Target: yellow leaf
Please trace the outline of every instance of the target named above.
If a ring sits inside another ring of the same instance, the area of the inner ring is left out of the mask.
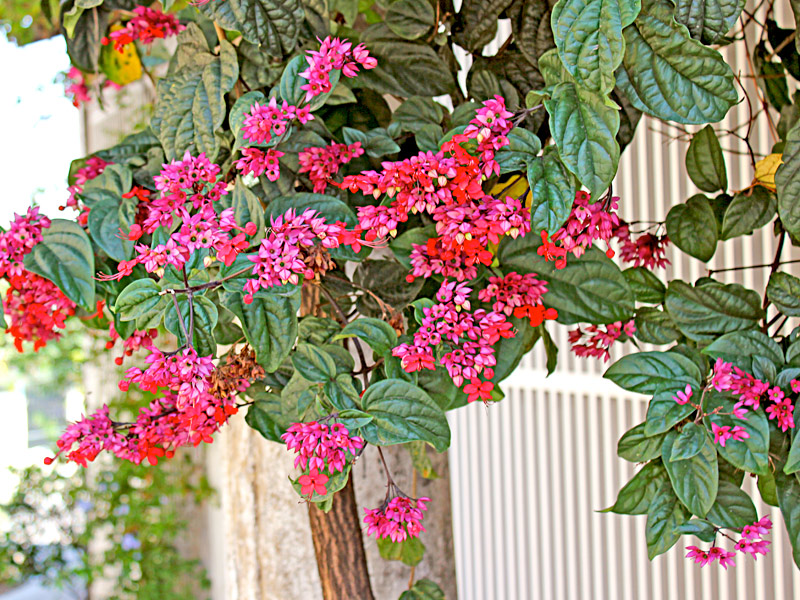
[[[755,164],[755,179],[757,183],[773,191],[776,191],[775,178],[775,174],[778,168],[782,163],[782,154],[771,154]]]
[[[102,47],[100,59],[100,66],[103,72],[110,81],[121,86],[126,85],[141,78],[142,74],[142,64],[136,47],[133,43],[125,45],[122,52],[115,50],[112,42]],[[111,31],[122,29],[121,24],[115,24],[111,26]]]

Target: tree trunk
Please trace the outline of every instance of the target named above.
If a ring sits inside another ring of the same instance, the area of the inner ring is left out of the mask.
[[[352,479],[350,479],[345,487],[334,496],[331,510],[326,514],[312,503],[308,503],[308,510],[313,542],[324,600],[374,600],[369,575]]]

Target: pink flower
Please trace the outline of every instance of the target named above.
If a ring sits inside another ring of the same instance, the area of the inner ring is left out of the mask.
[[[308,474],[301,475],[298,479],[298,481],[301,485],[301,495],[310,497],[314,493],[323,496],[327,493],[326,485],[329,479],[327,475],[318,472],[318,468],[312,468]]]
[[[568,333],[568,339],[571,344],[572,350],[578,357],[590,357],[601,358],[605,361],[610,360],[610,346],[623,335],[632,336],[635,332],[634,319],[625,323],[619,322],[607,325],[587,325],[585,331],[579,326]],[[691,388],[688,393],[691,397]],[[682,392],[678,392],[679,397]]]
[[[287,449],[292,450],[298,454],[294,464],[295,468],[305,469],[309,467],[330,473],[343,472],[348,460],[348,454],[354,458],[365,444],[359,436],[350,436],[348,430],[344,425],[337,423],[331,426],[314,421],[307,423],[293,423],[280,438],[287,444]]]
[[[424,497],[416,499],[410,498],[404,495],[396,495],[385,501],[383,505],[376,509],[365,509],[364,521],[367,525],[367,534],[371,536],[374,532],[378,538],[387,538],[396,543],[404,541],[409,538],[418,537],[420,533],[426,531],[422,524],[424,512],[427,508],[426,504],[431,499]],[[389,488],[391,493],[394,488]]]
[[[693,391],[691,385],[687,384],[683,392],[679,391],[675,394],[677,395],[672,397],[678,404],[683,405],[689,402],[693,394]]]
[[[176,35],[185,28],[175,16],[144,6],[136,6],[133,10],[135,16],[125,24],[123,28],[109,33],[109,37],[101,40],[104,46],[111,43],[118,52],[122,53],[126,45],[138,41],[146,45],[152,44],[156,40]]]
[[[321,148],[309,147],[302,150],[299,154],[300,173],[308,173],[311,180],[314,184],[314,193],[323,193],[327,187],[329,181],[338,171],[341,166],[362,155],[364,151],[359,141],[350,145],[334,143]]]
[[[631,237],[628,225],[621,222],[619,226],[615,228],[613,235],[620,241],[620,257],[623,261],[631,263],[636,267],[641,266],[651,269],[656,267],[665,268],[670,262],[666,257],[666,249],[669,244],[669,238],[665,235],[661,236],[650,233],[645,233],[641,235],[634,241]]]
[[[792,413],[794,409],[794,406],[789,398],[784,398],[782,392],[776,387],[780,393],[775,395],[770,392],[770,398],[782,398],[771,405],[765,408],[770,420],[777,419],[777,423],[783,432],[795,426]]]
[[[729,426],[720,426],[715,423],[711,423],[712,431],[714,435],[714,443],[718,443],[720,446],[725,447],[726,441],[732,439],[735,441],[741,441],[750,437],[748,432],[739,426],[735,426],[732,428]]]

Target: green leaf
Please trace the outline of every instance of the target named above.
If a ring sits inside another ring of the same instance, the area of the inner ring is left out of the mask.
[[[98,65],[101,48],[101,39],[107,30],[109,17],[109,11],[100,6],[86,10],[76,6],[63,14],[63,24],[68,34],[65,38],[67,51],[72,64],[87,73],[93,73],[98,71]]]
[[[675,352],[654,352],[630,353],[617,361],[602,375],[624,389],[644,394],[654,394],[658,392],[683,390],[687,384],[699,389],[702,376],[697,366],[689,359]]]
[[[651,503],[649,508],[645,532],[648,550],[648,556],[650,560],[667,551],[677,542],[681,535],[678,528],[688,520],[690,515],[678,498],[673,490],[670,481],[662,483]]]
[[[213,302],[204,296],[194,296],[193,301],[193,319],[191,315],[190,304],[186,295],[179,295],[177,300],[184,326],[189,333],[190,324],[193,320],[192,345],[200,356],[216,355],[217,344],[214,335],[214,329],[218,320],[218,311]],[[185,341],[178,314],[173,304],[169,304],[167,308],[164,323],[167,330],[177,336],[179,345],[183,345]]]
[[[556,369],[558,357],[558,348],[543,323],[538,326],[544,345],[546,356],[546,362],[547,376],[551,375]]]
[[[512,0],[463,0],[453,32],[453,39],[460,46],[469,51],[479,51],[484,46],[493,40],[497,31],[498,19],[503,11],[512,4]]]
[[[130,191],[133,183],[131,170],[124,165],[114,164],[105,167],[102,173],[84,184],[80,197],[88,206],[93,207],[103,201],[113,200],[117,204],[123,202],[122,196]]]
[[[214,0],[216,1],[198,5],[199,10],[226,30],[241,32],[245,40],[258,46],[275,58],[280,58],[295,48],[304,16],[304,11],[300,0]]]
[[[694,407],[689,403],[681,405],[675,401],[675,391],[657,392],[649,403],[645,424],[644,434],[648,436],[653,436],[668,431],[675,425],[690,415],[695,411]]]
[[[685,425],[675,437],[671,448],[670,457],[670,461],[686,460],[698,455],[705,445],[707,440],[707,434],[703,427],[692,422]]]
[[[43,239],[35,245],[24,259],[24,265],[26,269],[51,281],[73,302],[93,312],[95,308],[95,284],[94,279],[95,263],[90,240],[82,228],[75,222],[63,219],[53,219],[49,228],[43,230]]]
[[[652,436],[645,435],[645,423],[641,423],[628,431],[622,436],[618,442],[617,449],[617,454],[622,458],[634,463],[645,462],[652,460],[661,456],[661,448],[664,437],[663,433]]]
[[[387,538],[379,538],[377,541],[379,552],[382,558],[386,560],[397,560],[408,566],[416,566],[422,559],[425,551],[425,547],[418,537],[410,537],[401,542],[394,542]]]
[[[307,380],[316,383],[323,383],[336,377],[336,364],[331,356],[326,352],[310,344],[302,343],[297,345],[296,351],[291,356],[292,363],[296,370]]]
[[[800,279],[783,272],[773,272],[770,277],[766,292],[768,298],[781,313],[788,316],[800,316]]]
[[[420,245],[425,246],[429,239],[437,237],[435,226],[432,224],[425,227],[412,228],[407,230],[389,243],[389,247],[397,260],[401,264],[407,269],[411,269],[411,264],[410,257],[414,245]]]
[[[436,15],[433,8],[428,0],[397,0],[389,5],[385,18],[386,25],[396,34],[404,39],[413,40],[421,37],[431,30],[436,23]]]
[[[265,224],[264,211],[257,195],[246,186],[238,176],[235,181],[235,185],[233,192],[221,197],[218,203],[218,211],[233,207],[235,221],[240,227],[244,227],[249,222],[253,222],[256,226],[256,234],[248,237],[251,245],[258,244],[264,236]]]
[[[709,543],[713,542],[717,534],[716,530],[711,524],[704,520],[698,519],[691,519],[675,529],[683,535],[693,535],[702,541]]]
[[[654,307],[642,307],[637,310],[635,319],[636,337],[646,343],[661,345],[668,344],[680,338],[681,334],[668,314]]]
[[[602,96],[581,88],[574,83],[565,82],[557,85],[550,98],[544,102],[547,111],[550,115],[550,128],[561,158],[564,164],[596,198],[608,188],[616,173],[620,152],[616,137],[620,121],[618,110],[608,105]]]
[[[727,462],[744,471],[761,475],[769,473],[769,427],[765,413],[759,410],[747,412],[747,420],[742,420],[726,414],[713,414],[705,417],[706,426],[710,429],[712,422],[720,426],[741,427],[751,436],[740,441],[728,440],[724,447],[716,445],[718,452]],[[720,406],[723,413],[731,413],[735,403],[732,399],[713,391],[709,391],[706,395],[704,409],[707,414]]]
[[[706,518],[717,526],[733,529],[739,529],[758,520],[758,514],[750,496],[737,486],[727,481],[721,480],[715,501]]]
[[[352,463],[347,463],[343,471],[330,474],[326,486],[326,493],[322,496],[313,491],[310,501],[317,504],[318,508],[327,513],[330,509],[330,503],[336,493],[343,489],[347,484],[352,467]],[[290,480],[296,492],[300,495],[302,485],[296,480]]]
[[[309,208],[317,212],[319,216],[324,217],[327,223],[333,223],[341,221],[351,228],[357,224],[357,219],[355,214],[349,206],[335,197],[313,193],[297,193],[292,195],[275,198],[269,203],[265,212],[265,219],[268,227],[273,220],[284,214],[289,210],[294,209],[298,215]],[[362,260],[368,253],[363,250],[357,254],[352,249],[344,247],[331,249],[330,254],[336,260]]]
[[[392,121],[398,123],[403,131],[415,133],[420,128],[429,124],[439,125],[443,118],[444,112],[442,106],[430,98],[417,96],[414,96],[403,102],[395,111],[392,115]],[[397,2],[391,5],[395,6],[400,2]],[[427,3],[427,0],[419,0]]]
[[[717,245],[717,222],[712,208],[707,198],[701,194],[697,194],[684,203],[672,207],[666,217],[667,232],[671,241],[680,249],[701,261],[706,262],[713,256]]]
[[[114,307],[114,311],[122,321],[135,321],[145,326],[136,328],[143,329],[157,327],[169,301],[168,295],[160,295],[161,289],[158,284],[149,278],[134,281],[124,288],[117,298]]]
[[[775,177],[778,200],[778,212],[784,228],[795,238],[800,238],[800,202],[796,202],[800,194],[800,121],[793,126],[787,135],[782,157],[783,163],[778,167]]]
[[[498,259],[502,269],[523,272],[535,272],[548,282],[548,292],[545,298],[545,304],[557,309],[559,314],[558,321],[566,325],[584,322],[604,324],[630,320],[634,311],[634,300],[632,291],[621,271],[604,253],[596,248],[591,248],[578,259],[570,259],[564,269],[556,269],[554,262],[548,262],[536,253],[541,241],[538,236],[529,235],[512,240],[507,238],[502,242],[498,251]]]
[[[662,458],[675,493],[683,504],[696,516],[705,517],[713,504],[718,490],[719,477],[717,459],[717,453],[711,440],[702,428],[698,427],[702,436],[702,444],[698,453],[688,458],[680,459],[673,459],[678,435],[675,431],[668,433],[662,446]],[[691,439],[677,450],[683,450],[683,456],[690,454],[695,440],[693,435]]]
[[[778,207],[776,194],[761,186],[756,186],[745,192],[741,192],[734,195],[733,199],[726,209],[724,215],[721,232],[721,240],[727,240],[743,235],[747,235],[769,223],[775,215]]]
[[[179,158],[187,151],[195,155],[204,151],[210,160],[215,160],[220,148],[220,139],[214,134],[222,124],[227,113],[224,96],[232,88],[238,77],[238,63],[235,49],[228,42],[222,42],[219,57],[204,53],[197,53],[192,62],[164,77],[158,84],[158,97],[150,124],[152,130],[159,139],[168,160]],[[179,36],[179,44],[183,35],[190,37],[188,33],[197,25],[191,24]],[[206,5],[223,6],[229,4],[229,0]]]
[[[733,73],[718,52],[690,38],[687,29],[673,20],[673,4],[668,0],[645,0],[637,20],[623,31],[626,49],[621,67],[617,72],[617,84],[636,108],[659,118],[685,124],[702,124],[720,121],[738,100]]]
[[[362,409],[375,418],[362,429],[364,439],[369,443],[382,446],[406,443],[410,441],[422,441],[430,443],[438,452],[442,452],[448,448],[450,443],[450,430],[444,412],[422,389],[406,381],[394,379],[387,379],[371,385],[367,388],[362,398]]]
[[[635,296],[636,302],[650,304],[660,304],[664,301],[664,297],[666,292],[666,286],[648,269],[644,267],[632,267],[623,271],[623,275],[628,282]]]
[[[334,337],[334,340],[351,337],[357,337],[368,343],[375,353],[375,358],[388,355],[398,342],[396,333],[393,327],[384,321],[375,318],[361,317],[347,324],[344,328],[341,333]]]
[[[800,435],[795,435],[790,448],[783,471],[788,475],[800,471],[800,440]]]
[[[648,463],[621,489],[613,506],[606,510],[614,513],[635,515],[647,513],[659,489],[663,483],[668,483],[668,476],[660,459]]]
[[[247,340],[256,353],[257,361],[270,373],[276,371],[291,351],[297,337],[297,312],[300,307],[300,289],[296,287],[296,292],[291,296],[256,296],[251,304],[245,304],[240,294],[228,292],[221,293],[221,304],[238,316]]]
[[[786,475],[780,472],[775,472],[775,478],[777,493],[777,498],[792,548],[794,561],[797,566],[800,567],[800,504],[797,500],[800,496],[800,482],[795,475]]]
[[[445,594],[438,585],[429,579],[420,579],[414,583],[412,587],[402,593],[398,600],[445,600]]]
[[[686,25],[693,38],[709,45],[721,40],[736,22],[747,0],[676,0],[675,21]]]
[[[563,225],[570,213],[577,189],[576,183],[574,178],[561,161],[557,152],[547,151],[540,157],[536,157],[529,162],[527,168],[527,177],[532,195],[532,200],[530,208],[531,216],[531,232],[534,237],[543,231],[553,234]]]
[[[353,275],[353,282],[357,285],[371,290],[384,303],[383,307],[371,294],[360,295],[357,301],[357,308],[362,315],[388,317],[390,311],[384,304],[388,304],[393,310],[401,310],[415,299],[425,281],[420,277],[409,283],[406,279],[408,272],[407,268],[392,260],[367,260],[358,266]]]
[[[137,209],[136,202],[131,199],[118,199],[107,198],[99,202],[92,207],[88,217],[88,228],[94,241],[110,257],[118,261],[129,260],[133,254],[133,242],[126,238],[121,236],[120,230],[127,233],[135,222]]]
[[[641,8],[640,0],[559,0],[552,9],[551,25],[559,55],[565,67],[582,87],[603,94],[610,92],[615,86],[614,72],[621,63],[625,48],[625,41],[622,34],[623,29],[633,23]]]
[[[286,430],[290,424],[285,422],[282,416],[280,397],[276,394],[266,393],[247,409],[247,413],[245,420],[249,426],[257,431],[268,440],[279,443],[283,442],[280,437]]]
[[[739,367],[749,373],[753,373],[753,358],[761,357],[776,365],[781,365],[784,361],[783,353],[779,345],[772,339],[760,331],[751,330],[735,332],[721,336],[701,351],[714,359],[720,358]]]
[[[526,170],[529,164],[536,160],[536,157],[541,150],[541,141],[535,134],[525,129],[516,127],[508,133],[509,145],[498,151],[495,156],[495,159],[499,165],[501,174],[509,172],[522,171]]]
[[[240,130],[246,118],[250,114],[253,104],[258,103],[262,105],[266,103],[266,96],[260,91],[251,91],[245,93],[237,99],[230,111],[228,118],[230,129],[238,140]]]
[[[685,336],[694,341],[709,341],[725,333],[756,328],[759,320],[764,319],[764,312],[761,306],[761,299],[758,294],[737,284],[724,284],[712,282],[694,288],[685,282],[675,280],[669,283],[665,299],[665,307],[675,323]]]
[[[708,125],[693,135],[688,148],[685,162],[688,174],[697,187],[706,192],[726,191],[727,185],[727,176],[725,163],[720,144],[713,128]]]
[[[295,57],[288,63],[281,76],[279,87],[280,96],[289,103],[298,106],[304,103],[306,91],[301,88],[309,82],[299,74],[309,66],[305,56],[301,54]],[[341,71],[337,69],[330,71],[329,75],[332,88],[330,91],[319,94],[309,101],[310,110],[314,111],[324,105],[338,83],[341,75]]]

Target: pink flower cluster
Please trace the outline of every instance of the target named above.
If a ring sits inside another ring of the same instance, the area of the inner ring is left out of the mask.
[[[273,182],[278,180],[280,176],[280,169],[279,160],[285,153],[269,148],[266,152],[254,147],[241,148],[242,157],[235,162],[235,167],[244,175],[251,175],[258,177],[265,173],[268,180]]]
[[[651,269],[657,267],[664,268],[671,263],[666,257],[666,248],[669,244],[669,239],[667,235],[659,235],[652,233],[644,233],[634,240],[631,236],[628,224],[621,222],[619,226],[615,228],[614,235],[620,243],[620,256],[623,261],[631,263],[636,267],[641,266]]]
[[[92,100],[86,82],[85,77],[82,71],[76,67],[72,66],[66,74],[65,88],[64,93],[76,108],[80,107],[82,103],[87,103]]]
[[[50,218],[39,214],[39,207],[32,206],[28,208],[27,212],[23,215],[16,214],[7,231],[0,233],[0,276],[12,275],[21,275],[24,271],[22,260],[43,238],[43,230],[50,227],[51,223]]]
[[[226,265],[231,265],[238,254],[250,247],[249,237],[257,233],[256,225],[250,221],[242,227],[236,223],[233,206],[217,213],[213,203],[227,193],[226,184],[218,178],[220,169],[202,154],[195,159],[187,152],[182,160],[165,165],[155,180],[160,196],[156,198],[147,198],[139,203],[140,210],[145,209],[146,215],[142,225],[134,224],[127,236],[129,240],[137,240],[145,233],[153,233],[160,227],[170,230],[176,217],[181,224],[179,228],[171,234],[167,241],[151,248],[144,244],[135,245],[136,255],[132,260],[119,262],[117,274],[105,278],[117,279],[130,274],[137,264],[142,264],[149,273],[162,273],[164,268],[170,265],[179,270],[188,262],[193,252],[203,249],[213,250],[217,258]]]
[[[617,212],[619,198],[613,197],[606,200],[592,203],[590,193],[583,191],[578,191],[570,214],[564,225],[550,237],[553,243],[558,243],[568,253],[572,253],[577,259],[597,240],[601,240],[607,244],[620,221]],[[613,258],[614,252],[608,249],[607,254]]]
[[[492,253],[487,250],[488,243],[497,244],[505,235],[515,238],[530,231],[530,213],[519,198],[496,199],[484,193],[482,187],[485,171],[493,171],[494,150],[508,143],[506,135],[511,125],[505,118],[503,99],[498,97],[485,103],[471,123],[470,133],[455,136],[436,153],[424,152],[403,161],[384,162],[382,172],[370,171],[346,177],[338,187],[378,198],[385,194],[392,199],[390,205],[366,206],[358,208],[359,223],[367,241],[395,235],[399,224],[407,221],[411,214],[427,212],[435,221],[437,236],[424,245],[414,245],[411,256],[413,277],[429,277],[436,273],[462,281],[476,277],[478,264],[491,265]],[[480,159],[473,156],[459,145],[479,137]]]
[[[795,426],[793,415],[794,406],[791,401],[778,386],[771,386],[769,382],[765,382],[758,379],[718,357],[714,365],[711,381],[711,385],[719,392],[728,391],[738,398],[733,414],[738,418],[745,419],[747,407],[755,411],[759,408],[765,394],[771,403],[765,410],[770,420],[777,420],[777,424],[784,432]],[[794,381],[791,388],[795,389]]]
[[[316,421],[307,423],[293,423],[280,438],[287,444],[287,449],[292,450],[297,454],[294,466],[303,470],[309,469],[309,473],[300,476],[301,495],[309,496],[314,492],[324,496],[327,492],[326,483],[330,474],[343,471],[350,456],[355,457],[364,446],[364,442],[359,436],[350,436],[349,431],[343,424],[336,423],[330,426]]]
[[[123,346],[124,356],[130,356],[141,348],[144,348],[152,351],[155,350],[153,341],[158,335],[157,329],[152,328],[146,331],[135,330],[129,338],[123,340]],[[114,327],[114,323],[112,321],[109,327],[109,335],[110,339],[106,344],[106,349],[112,349],[121,337]],[[120,366],[123,362],[123,356],[115,357],[115,363]]]
[[[368,527],[367,532],[369,536],[375,533],[378,538],[387,538],[396,543],[402,542],[410,538],[418,537],[425,529],[422,524],[424,513],[427,508],[426,504],[431,498],[423,497],[416,499],[410,498],[404,495],[397,495],[387,500],[379,509],[365,509],[364,521]]]
[[[343,244],[352,246],[355,251],[361,249],[357,237],[346,229],[346,225],[341,222],[329,224],[312,209],[308,209],[297,215],[294,209],[289,209],[285,214],[273,218],[268,236],[261,242],[255,255],[247,257],[254,264],[252,273],[258,278],[247,280],[244,286],[245,295],[244,299],[245,303],[251,303],[254,295],[262,288],[267,288],[288,283],[298,284],[301,276],[313,277],[315,271],[304,262],[304,253],[319,243],[325,249],[336,248]]]
[[[242,124],[242,132],[244,140],[259,145],[271,143],[273,136],[280,136],[284,134],[292,120],[297,119],[302,125],[314,118],[311,114],[309,106],[297,107],[285,101],[279,106],[276,98],[272,97],[268,104],[262,105],[258,103],[253,104],[249,113]]]
[[[113,43],[115,51],[122,53],[126,45],[133,43],[137,40],[146,45],[152,44],[156,40],[176,35],[185,28],[173,15],[166,14],[158,10],[139,5],[133,9],[135,16],[125,24],[123,28],[110,32],[108,37],[104,37],[101,41],[104,46]]]
[[[328,36],[323,40],[319,51],[309,51],[306,57],[309,67],[298,75],[309,82],[300,88],[306,91],[305,102],[307,103],[316,96],[331,91],[330,72],[335,69],[340,69],[345,76],[351,78],[356,76],[359,70],[359,65],[367,70],[377,67],[377,61],[374,57],[370,57],[368,51],[364,45],[360,44],[353,48],[351,42]]]
[[[741,441],[750,437],[749,433],[740,426],[720,426],[713,422],[711,426],[714,437],[714,443],[717,443],[724,448],[727,440],[732,439],[735,441]]]
[[[477,141],[477,151],[483,164],[483,173],[487,178],[501,173],[499,165],[494,159],[495,153],[509,143],[507,135],[515,125],[509,120],[515,115],[506,109],[504,97],[497,95],[493,98],[484,101],[482,107],[477,110],[475,118],[467,126],[464,135]]]
[[[68,207],[72,208],[80,212],[77,218],[79,224],[86,226],[90,209],[80,201],[78,197],[83,191],[83,187],[85,183],[99,176],[109,164],[113,164],[95,156],[91,156],[86,160],[86,164],[76,171],[73,184],[68,187],[69,195],[65,206],[60,206],[58,210],[64,210]]]
[[[321,147],[308,147],[299,153],[299,162],[300,166],[299,173],[308,173],[310,178],[314,185],[314,192],[323,194],[326,189],[328,182],[339,170],[341,166],[362,155],[364,151],[359,141],[349,145],[336,143]]]
[[[127,370],[125,377],[119,384],[120,390],[127,391],[131,383],[136,383],[141,390],[156,393],[163,387],[177,393],[178,404],[192,404],[201,396],[208,391],[209,386],[208,379],[214,368],[211,356],[203,357],[199,356],[194,348],[188,347],[175,353],[165,354],[156,348],[152,349],[146,360],[148,367],[143,370],[137,367],[133,367]]]
[[[425,369],[435,370],[436,360],[436,348],[444,344],[446,351],[439,359],[439,363],[445,367],[456,386],[461,387],[468,382],[464,389],[470,402],[477,400],[489,401],[494,384],[489,381],[493,376],[496,359],[494,345],[502,338],[510,338],[516,334],[505,312],[480,309],[472,311],[469,299],[472,289],[461,283],[445,280],[436,295],[437,303],[422,309],[423,315],[422,323],[414,335],[413,344],[401,344],[392,350],[393,356],[399,357],[404,371],[413,372]],[[546,311],[537,299],[536,307],[521,304],[538,297],[541,283],[537,281],[529,287],[520,281],[517,274],[509,274],[510,281],[509,292],[516,285],[515,295],[508,294],[502,304],[524,308],[539,308],[544,319]],[[498,291],[504,283],[502,278],[496,283]],[[495,296],[483,294],[487,301]],[[555,318],[554,310],[549,318]]]
[[[735,550],[752,556],[756,560],[758,554],[766,555],[769,550],[770,542],[761,538],[768,534],[773,525],[771,519],[767,516],[743,528],[740,539],[735,545]],[[735,560],[736,552],[727,552],[722,548],[715,545],[705,551],[696,546],[687,546],[688,551],[686,558],[692,559],[702,567],[718,560],[720,565],[727,570],[727,566],[735,566]]]
[[[572,346],[572,351],[579,357],[587,357],[602,358],[606,363],[610,358],[610,346],[624,334],[631,337],[636,331],[633,319],[627,322],[617,322],[607,325],[588,325],[584,331],[580,326],[568,333],[568,339]]]
[[[503,313],[509,316],[513,314],[518,317],[527,316],[518,313],[526,308],[541,305],[542,296],[547,292],[546,282],[538,280],[533,273],[521,275],[515,272],[511,272],[503,277],[489,276],[489,285],[478,292],[478,299],[483,302],[492,304],[492,310],[499,313]]]

